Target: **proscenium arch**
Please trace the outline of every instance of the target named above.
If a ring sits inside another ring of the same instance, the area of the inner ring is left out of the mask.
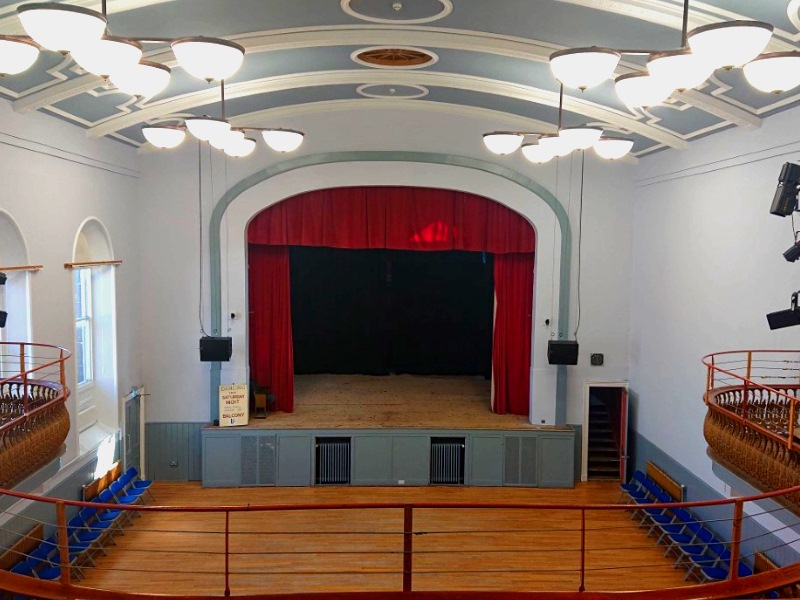
[[[351,151],[315,154],[296,158],[269,166],[243,179],[227,190],[214,207],[209,225],[211,325],[213,335],[220,335],[222,326],[221,253],[221,229],[223,217],[232,203],[246,191],[277,176],[307,167],[339,163],[390,162],[433,164],[471,169],[500,177],[513,183],[541,198],[554,215],[560,230],[559,300],[556,330],[558,339],[565,339],[568,331],[571,252],[572,242],[569,218],[563,206],[553,194],[538,182],[512,169],[483,160],[470,157],[437,153],[382,151]],[[556,421],[559,425],[566,420],[566,380],[564,367],[558,367],[556,394]],[[217,418],[218,412],[217,389],[220,382],[220,363],[211,363],[209,396],[211,419]]]

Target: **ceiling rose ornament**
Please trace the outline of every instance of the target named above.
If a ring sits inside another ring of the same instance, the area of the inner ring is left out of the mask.
[[[107,18],[99,12],[79,6],[50,2],[24,4],[16,8],[19,18],[27,34],[39,45],[49,50],[65,53],[95,40],[99,40],[105,32],[107,25]]]
[[[382,84],[364,84],[357,87],[356,92],[360,95],[368,98],[383,99],[412,99],[421,98],[429,94],[429,90],[425,86],[405,84],[396,85]]]
[[[562,50],[552,53],[549,58],[551,69],[556,79],[567,87],[583,90],[593,87],[612,77],[621,56],[619,52],[608,48],[592,47],[585,48],[574,48]]]
[[[18,38],[13,36],[0,35],[0,76],[13,75],[20,73],[31,67],[38,57],[39,53],[39,48],[37,44],[31,40]]]
[[[379,69],[416,69],[428,67],[439,61],[438,55],[429,50],[416,47],[400,46],[393,47],[370,47],[357,50],[351,53],[351,59],[358,64]]]
[[[72,50],[71,54],[76,63],[87,72],[106,78],[113,73],[129,68],[139,62],[142,56],[142,46],[137,42],[122,38],[107,35],[98,40],[78,47]]]
[[[796,51],[764,53],[743,67],[744,74],[748,82],[754,87],[764,92],[778,94],[792,89],[800,85],[800,52]]]
[[[112,73],[109,79],[121,92],[148,99],[163,91],[169,83],[171,71],[166,65],[143,60],[135,64]]]
[[[180,66],[193,76],[208,81],[228,79],[236,73],[242,64],[245,53],[245,49],[240,45],[228,40],[198,36],[178,39],[171,43],[171,47]]]
[[[358,19],[375,23],[388,24],[419,24],[428,23],[439,20],[449,15],[453,9],[452,0],[394,0],[390,2],[383,0],[340,0],[340,8],[349,15]],[[370,13],[366,12],[369,8],[373,9]]]

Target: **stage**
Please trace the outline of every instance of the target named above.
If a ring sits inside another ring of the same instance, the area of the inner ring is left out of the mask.
[[[294,413],[269,412],[267,418],[255,418],[251,413],[248,427],[259,429],[374,429],[378,428],[411,429],[490,429],[505,430],[536,429],[524,415],[498,415],[491,412],[490,404],[491,382],[483,377],[401,375],[378,376],[322,374],[318,375],[295,375]]]

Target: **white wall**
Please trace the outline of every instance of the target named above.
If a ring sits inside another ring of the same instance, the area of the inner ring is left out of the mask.
[[[140,283],[137,205],[138,160],[134,151],[125,145],[109,140],[89,140],[79,128],[41,114],[15,114],[8,102],[0,100],[0,179],[3,183],[0,209],[11,215],[16,222],[26,243],[30,263],[44,265],[44,269],[30,276],[32,335],[34,341],[62,346],[74,351],[74,337],[71,272],[62,266],[72,259],[74,241],[82,222],[89,216],[99,219],[108,229],[117,257],[124,261],[117,273],[118,367],[118,389],[125,391],[142,382],[140,363],[140,313],[138,297]],[[65,463],[76,456],[78,445],[77,429],[73,428],[68,439]],[[75,366],[69,361],[67,372],[68,385],[75,390]],[[71,421],[75,423],[75,396],[69,402]]]
[[[794,109],[767,119],[758,131],[732,130],[694,142],[689,150],[682,152],[666,151],[644,160],[635,174],[636,186],[631,313],[631,383],[637,410],[635,426],[639,432],[722,493],[726,486],[712,474],[703,435],[705,371],[700,358],[715,351],[746,349],[798,348],[798,328],[770,331],[764,314],[789,307],[789,295],[800,287],[800,266],[786,262],[781,254],[793,243],[791,220],[768,214],[782,163],[800,159],[797,125],[800,110]]]
[[[142,177],[139,190],[142,224],[141,251],[149,282],[142,291],[143,366],[150,394],[147,421],[205,421],[209,419],[208,366],[199,362],[198,341],[200,334],[198,144],[191,140],[178,150],[142,153]],[[540,201],[518,186],[493,175],[451,167],[402,163],[397,164],[354,163],[312,167],[284,175],[249,190],[233,204],[223,224],[223,315],[245,312],[244,224],[259,209],[293,194],[330,185],[391,184],[441,186],[479,193],[502,201],[532,220],[541,241],[537,248],[536,299],[547,299],[536,306],[535,334],[540,333],[534,363],[542,372],[533,377],[552,378],[556,368],[546,365],[545,348],[548,335],[544,320],[556,323],[557,289],[558,232],[541,211]],[[584,227],[581,292],[580,365],[568,368],[568,422],[582,421],[583,381],[627,379],[632,195],[631,165],[602,162],[587,153],[583,219]],[[498,124],[458,115],[445,116],[396,109],[306,116],[301,122],[280,124],[304,130],[308,138],[297,155],[350,150],[392,150],[429,151],[470,156],[499,163],[531,177],[561,199],[573,222],[573,250],[577,258],[580,185],[580,156],[537,167],[518,156],[502,158],[483,150],[480,133],[496,128]],[[208,223],[213,206],[226,190],[245,177],[283,159],[260,146],[253,156],[233,161],[204,145],[202,152],[203,232],[203,318],[207,334],[234,335],[234,360],[225,376],[230,379],[244,377],[246,321],[223,320],[223,332],[210,332],[208,285]],[[570,334],[574,331],[577,314],[577,268],[573,269]],[[606,353],[606,367],[588,367],[588,352]]]

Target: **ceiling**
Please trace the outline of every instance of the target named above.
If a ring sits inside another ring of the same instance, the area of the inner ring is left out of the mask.
[[[281,118],[344,109],[355,110],[390,101],[412,103],[415,110],[461,113],[537,130],[554,131],[557,120],[558,84],[549,70],[548,55],[561,48],[591,45],[662,50],[679,47],[683,0],[394,0],[108,0],[109,32],[118,36],[174,38],[191,35],[225,37],[247,48],[243,67],[226,85],[226,114],[234,125],[279,127]],[[68,56],[43,51],[34,67],[23,74],[0,79],[0,94],[12,101],[17,112],[42,111],[84,127],[90,137],[108,136],[139,147],[144,141],[140,129],[143,124],[193,115],[219,115],[219,87],[195,79],[176,67],[167,90],[145,102],[118,92],[113,85],[82,71]],[[763,94],[748,86],[740,70],[719,70],[699,89],[674,94],[667,103],[645,110],[630,110],[618,100],[611,80],[586,91],[565,90],[564,125],[595,124],[635,139],[634,155],[641,156],[669,147],[684,148],[689,141],[733,126],[757,128],[765,116],[800,103],[800,88],[781,95]],[[776,28],[767,51],[800,50],[800,0],[710,0],[690,3],[689,28],[727,20],[750,19],[771,22]],[[417,48],[434,57],[428,64],[411,68],[377,68],[353,58],[359,51],[374,48]],[[23,34],[15,12],[19,2],[0,0],[0,34]],[[146,44],[146,58],[174,67],[176,63],[168,44]],[[617,75],[643,69],[645,57],[624,54]],[[100,1],[70,0],[64,2],[100,10]]]

